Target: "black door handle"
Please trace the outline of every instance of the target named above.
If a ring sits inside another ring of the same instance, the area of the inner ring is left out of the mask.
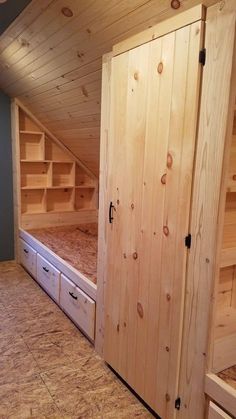
[[[46,272],[50,272],[48,271],[50,270],[45,267],[43,267],[43,270]]]
[[[70,296],[74,299],[76,300],[79,298],[72,293],[74,292],[69,292]]]
[[[109,223],[111,224],[114,218],[113,215],[113,208],[115,211],[115,208],[112,202],[110,202],[109,211]]]

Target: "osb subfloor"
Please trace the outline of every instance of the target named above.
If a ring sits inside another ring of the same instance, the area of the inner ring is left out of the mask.
[[[236,389],[236,366],[231,367],[219,373],[218,372],[218,376],[234,388]]]
[[[42,419],[71,418],[82,419],[91,418],[102,419],[106,418],[113,419],[121,418],[126,419],[135,417],[144,419],[153,417],[106,366],[101,359],[95,353],[92,346],[73,324],[50,299],[24,270],[13,262],[0,263],[0,419],[12,418],[16,419],[29,418]]]
[[[97,273],[97,238],[98,236],[97,232],[98,228],[97,223],[91,223],[89,224],[65,226],[29,230],[29,233],[41,242],[64,260],[82,273],[93,282],[96,283]]]

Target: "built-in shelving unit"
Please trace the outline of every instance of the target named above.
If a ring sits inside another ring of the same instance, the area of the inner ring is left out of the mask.
[[[234,117],[232,141],[230,151],[230,156],[226,180],[226,194],[223,235],[220,265],[219,285],[214,340],[214,346],[213,367],[215,372],[219,372],[231,367],[236,364],[236,278],[236,106],[234,109]]]
[[[226,199],[225,211],[225,215],[223,237],[222,249],[221,260],[221,267],[231,266],[236,264],[236,112],[234,109],[234,122],[232,140],[231,148],[230,153],[230,160],[229,164]]]
[[[20,110],[20,125],[19,134],[21,194],[21,210],[22,214],[39,214],[44,213],[78,211],[89,209],[95,209],[97,206],[97,181],[87,173],[84,168],[63,149],[51,139],[34,124],[24,112]]]

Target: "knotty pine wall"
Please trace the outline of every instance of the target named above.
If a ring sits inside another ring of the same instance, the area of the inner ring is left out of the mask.
[[[98,176],[99,164],[101,75],[102,55],[110,51],[114,44],[175,14],[201,3],[207,6],[214,4],[217,0],[66,0],[33,0],[0,38],[0,86],[9,96],[19,98],[35,115],[35,116]]]

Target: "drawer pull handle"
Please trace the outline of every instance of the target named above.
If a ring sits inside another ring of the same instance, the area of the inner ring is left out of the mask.
[[[24,249],[24,251],[27,255],[29,252],[27,249]]]
[[[43,270],[48,273],[49,271],[50,270],[45,267],[43,267]]]
[[[70,296],[74,299],[76,300],[79,298],[72,293],[74,292],[69,292]]]

